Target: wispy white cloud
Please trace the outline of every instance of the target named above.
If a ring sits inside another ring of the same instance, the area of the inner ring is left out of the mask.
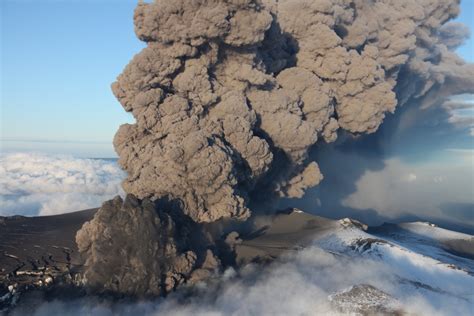
[[[474,127],[474,95],[470,94],[462,94],[464,95],[453,96],[441,106],[448,111],[450,116],[448,122],[456,126],[462,127],[466,127],[470,128],[471,134],[472,137],[472,130]]]
[[[114,161],[110,161],[95,159],[82,159],[69,156],[56,156],[34,153],[13,153],[0,156],[0,215],[49,215],[80,210],[100,206],[103,201],[119,194],[123,194],[120,184],[125,175]]]
[[[408,164],[396,158],[389,159],[384,162],[385,167],[381,170],[367,171],[356,181],[356,191],[344,198],[342,205],[360,210],[373,209],[390,218],[395,218],[407,215],[412,215],[424,218],[436,218],[453,222],[461,222],[465,224],[474,225],[472,220],[468,224],[464,218],[458,218],[441,209],[442,205],[447,202],[467,203],[474,204],[474,181],[474,171],[472,167],[472,151],[458,150],[460,151],[451,151],[451,155],[456,155],[458,163],[452,163],[448,161],[443,161],[420,164]],[[462,157],[468,154],[471,158],[471,163]]]

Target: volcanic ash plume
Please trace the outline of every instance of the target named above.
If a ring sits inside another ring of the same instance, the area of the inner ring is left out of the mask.
[[[466,35],[464,29],[446,22],[458,14],[458,0],[382,0],[369,2],[362,0],[194,0],[158,0],[152,3],[139,3],[134,14],[135,31],[139,39],[147,43],[147,47],[134,57],[112,86],[113,91],[125,110],[133,114],[137,123],[121,125],[113,141],[121,167],[129,173],[123,184],[125,191],[141,199],[159,200],[163,198],[181,201],[183,213],[197,223],[211,222],[225,218],[244,220],[250,216],[249,204],[253,197],[301,197],[307,188],[317,185],[322,179],[317,163],[308,159],[308,150],[320,140],[330,142],[335,141],[339,128],[355,134],[376,132],[386,114],[409,100],[442,90],[445,95],[473,90],[474,66],[465,64],[450,50]],[[110,225],[120,225],[134,218],[130,213],[126,219],[109,222],[98,216],[82,230],[95,228],[95,234],[79,234],[79,246],[90,255],[95,241],[101,240]],[[153,253],[154,259],[162,260],[158,253]]]
[[[76,239],[79,251],[87,255],[85,264],[88,268],[84,275],[87,285],[95,291],[102,291],[132,295],[138,294],[148,296],[164,294],[172,290],[189,279],[193,282],[207,278],[220,264],[210,250],[199,253],[204,261],[199,262],[196,253],[188,249],[193,246],[195,251],[205,245],[194,245],[192,240],[199,236],[199,232],[196,228],[194,222],[183,216],[169,205],[159,207],[153,202],[148,199],[141,201],[132,196],[128,195],[124,201],[119,197],[104,203],[91,222],[87,222],[77,234]]]

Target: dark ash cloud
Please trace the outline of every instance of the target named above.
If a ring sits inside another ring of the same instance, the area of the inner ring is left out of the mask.
[[[130,240],[142,240],[140,235],[149,235],[152,249],[165,249],[158,265],[151,263],[149,273],[162,281],[159,290],[173,288],[178,274],[190,281],[193,270],[206,263],[208,257],[219,266],[212,244],[207,251],[177,246],[183,236],[167,226],[171,221],[158,222],[139,231],[139,224],[147,212],[141,212],[143,204],[156,203],[158,214],[169,214],[167,201],[177,201],[183,217],[198,225],[222,220],[241,221],[280,198],[298,198],[324,180],[320,168],[310,151],[324,144],[336,141],[338,134],[362,135],[376,132],[387,115],[403,105],[416,102],[425,109],[453,94],[468,93],[474,91],[474,65],[466,64],[451,50],[464,35],[462,27],[442,26],[459,13],[459,2],[454,0],[402,1],[381,0],[374,3],[360,0],[290,0],[286,1],[260,0],[158,0],[150,3],[139,2],[134,17],[136,35],[148,45],[130,61],[112,86],[113,92],[125,110],[134,116],[136,123],[121,125],[114,139],[114,146],[119,156],[119,164],[128,173],[123,185],[124,190],[138,198],[137,203],[106,203],[96,217],[77,234],[82,252],[93,262],[100,261],[95,250],[109,243],[109,232],[121,233],[110,225],[123,223],[126,216],[108,224],[99,214],[129,210],[138,217],[130,217]],[[116,275],[110,274],[86,281],[108,284],[112,277],[120,290],[121,281],[137,295],[147,294],[148,288],[141,287],[141,279],[130,279],[128,273]],[[187,254],[196,260],[189,260],[190,270],[173,272],[170,279],[160,263],[177,260]],[[363,169],[352,170],[350,162],[342,158],[336,172],[360,173]],[[162,230],[167,231],[178,238],[162,238]],[[137,258],[123,258],[124,267]],[[85,274],[91,276],[95,265],[91,264]]]

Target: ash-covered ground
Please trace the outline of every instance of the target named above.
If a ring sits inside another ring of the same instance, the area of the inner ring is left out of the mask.
[[[0,273],[1,283],[11,287],[1,287],[0,304],[2,312],[8,315],[49,315],[53,314],[84,315],[333,315],[469,315],[474,303],[472,288],[474,277],[473,245],[474,236],[443,229],[427,222],[417,222],[369,227],[351,219],[331,220],[312,215],[293,209],[269,217],[260,217],[252,230],[231,242],[236,261],[224,270],[208,275],[206,281],[193,286],[182,286],[165,298],[153,297],[138,299],[125,295],[115,296],[110,294],[94,295],[88,294],[81,285],[81,274],[84,270],[83,262],[72,239],[76,229],[94,214],[95,210],[48,217],[3,219],[2,224],[0,250],[5,256],[0,257],[1,266],[7,268]],[[137,277],[143,277],[143,271],[132,270]]]

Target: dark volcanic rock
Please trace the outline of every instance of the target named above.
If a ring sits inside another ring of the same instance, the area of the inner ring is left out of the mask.
[[[4,310],[15,302],[21,293],[38,289],[42,291],[52,291],[56,288],[72,288],[79,284],[83,265],[83,261],[78,252],[74,237],[77,231],[84,223],[92,218],[97,209],[92,209],[63,215],[36,217],[24,217],[20,216],[0,217],[0,311]]]

